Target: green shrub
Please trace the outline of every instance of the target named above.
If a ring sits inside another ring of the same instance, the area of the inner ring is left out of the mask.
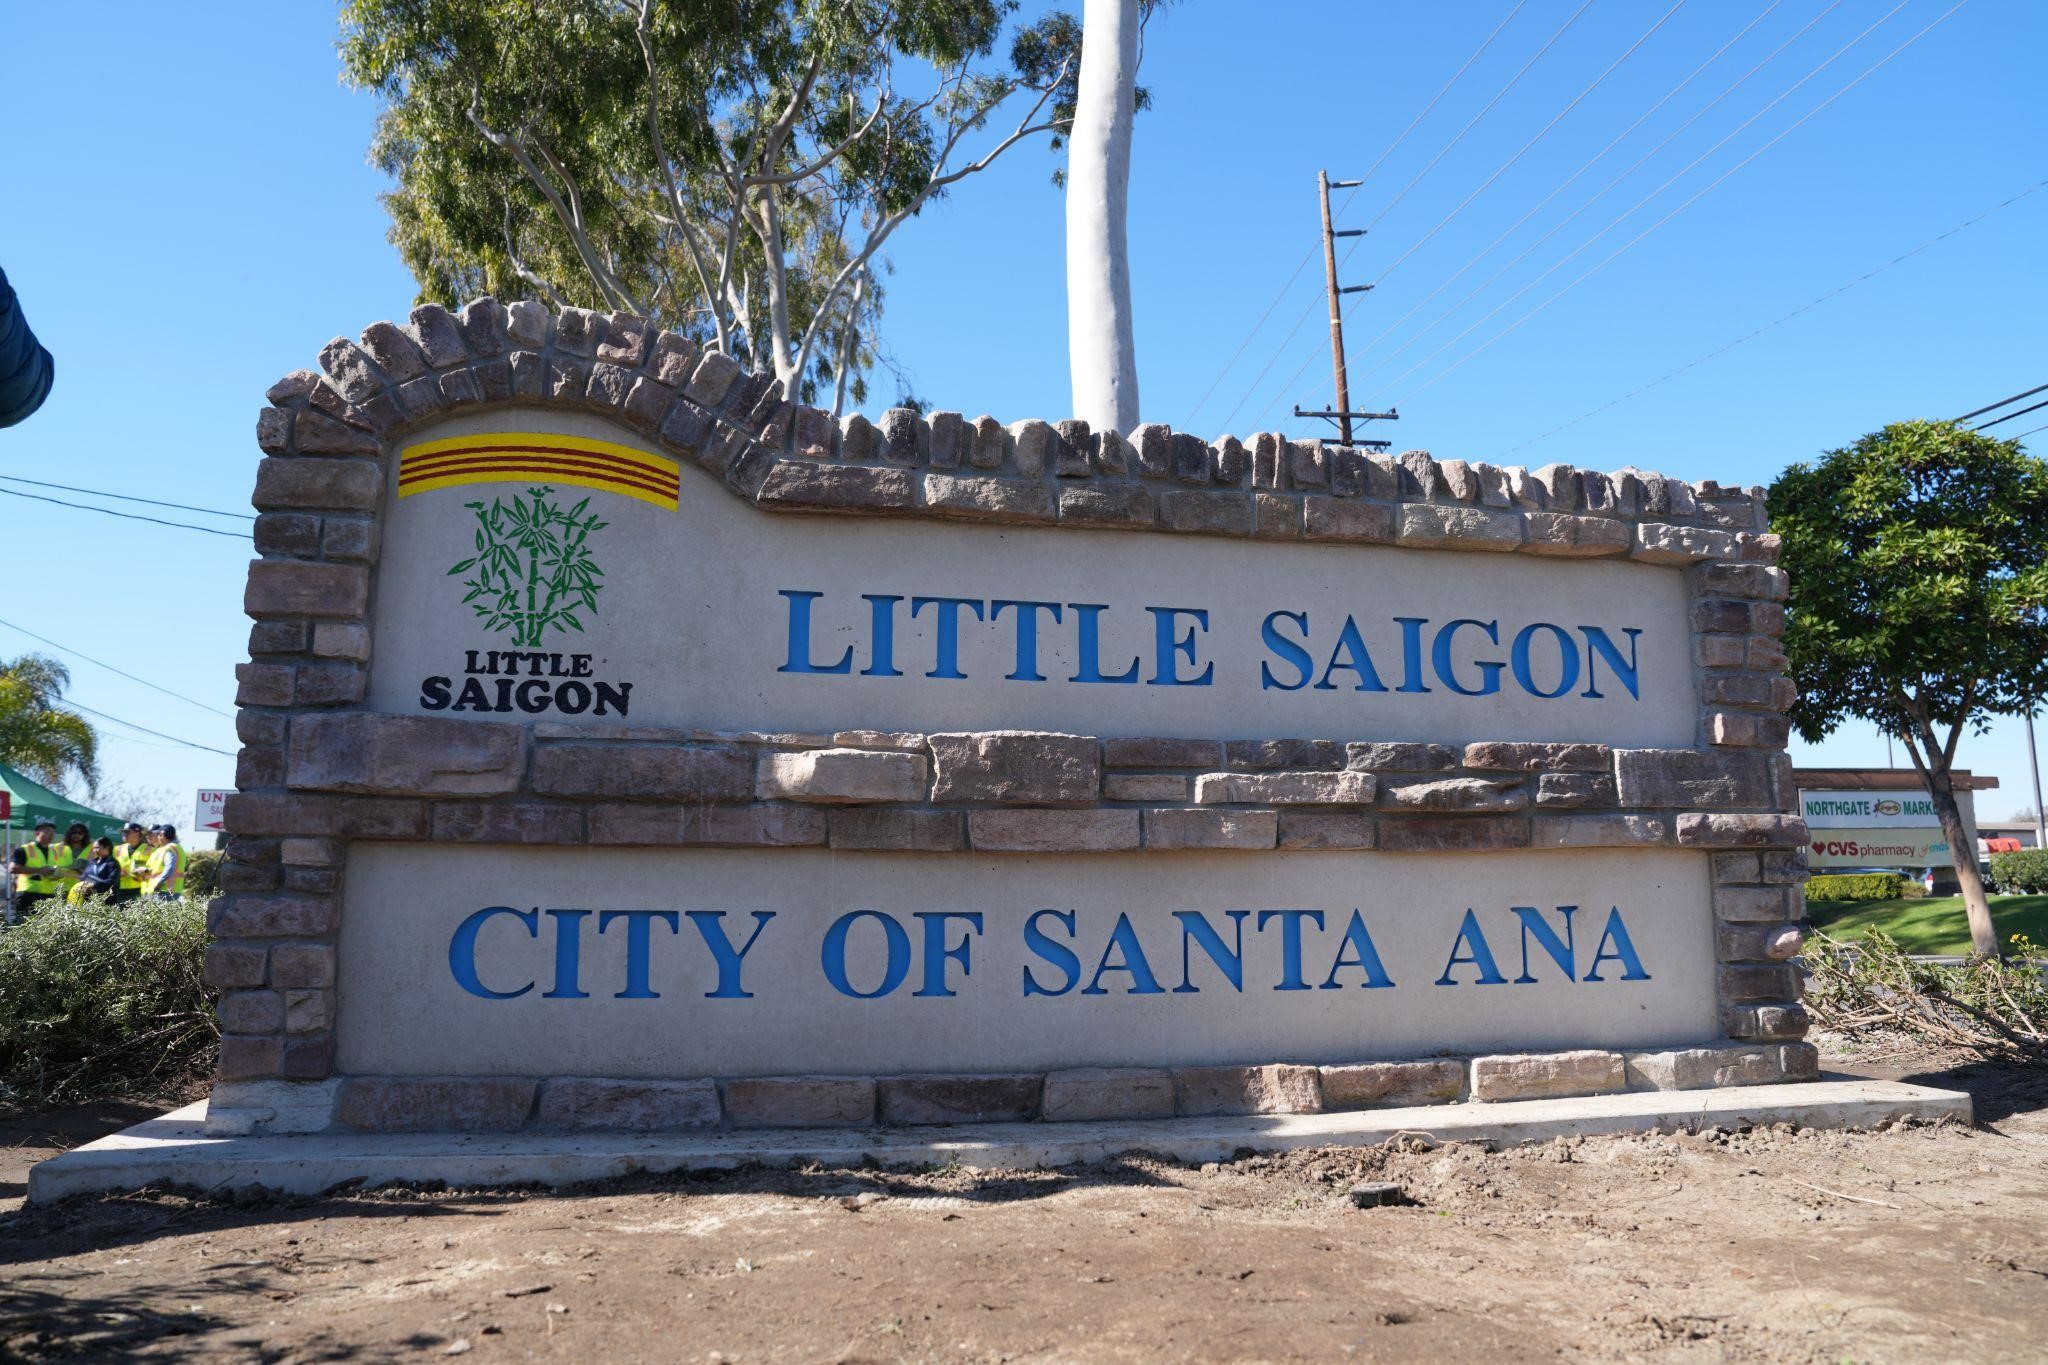
[[[1806,883],[1806,896],[1809,901],[1829,902],[1844,901],[1880,901],[1900,898],[1907,878],[1897,873],[1868,873],[1848,875],[1815,875]]]
[[[2048,893],[2048,850],[2030,849],[2013,852],[1993,854],[1989,860],[1992,879],[1998,891],[2007,894],[2033,894]]]
[[[184,898],[176,900],[147,900],[117,907],[96,899],[73,907],[48,904],[25,923],[0,930],[0,1099],[33,1105],[68,1102],[108,1093],[132,1093],[163,1088],[209,1067],[218,1038],[211,993],[202,982],[202,957],[207,938],[205,900]]]
[[[217,881],[218,871],[223,855],[217,850],[188,851],[184,883],[185,895],[192,898],[205,899],[214,895],[218,890]]]

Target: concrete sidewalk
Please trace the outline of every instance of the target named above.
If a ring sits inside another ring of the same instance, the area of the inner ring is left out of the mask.
[[[1637,1092],[1581,1098],[1449,1105],[1318,1114],[1107,1122],[1017,1123],[938,1128],[787,1130],[657,1134],[591,1132],[488,1135],[339,1133],[207,1137],[202,1101],[40,1163],[30,1173],[28,1202],[45,1203],[75,1195],[173,1184],[213,1192],[259,1187],[282,1193],[313,1195],[345,1183],[442,1182],[455,1188],[523,1184],[562,1186],[639,1173],[809,1164],[923,1167],[959,1163],[991,1168],[1035,1168],[1085,1164],[1134,1150],[1188,1162],[1227,1160],[1238,1152],[1378,1144],[1399,1133],[1422,1133],[1440,1142],[1475,1141],[1509,1145],[1572,1136],[1789,1123],[1818,1128],[1868,1128],[1896,1118],[1972,1120],[1970,1096],[1907,1083],[1841,1078],[1816,1082],[1696,1091]]]

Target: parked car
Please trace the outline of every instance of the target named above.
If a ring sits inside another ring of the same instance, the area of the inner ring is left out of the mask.
[[[1921,875],[1920,879],[1929,896],[1949,896],[1962,894],[1960,883],[1953,866],[1927,867]],[[1978,868],[1983,885],[1988,889],[1993,885],[1988,861],[1980,861]]]

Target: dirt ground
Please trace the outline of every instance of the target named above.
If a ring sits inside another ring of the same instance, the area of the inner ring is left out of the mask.
[[[386,1191],[241,1206],[159,1191],[0,1214],[0,1360],[115,1360],[205,1357],[303,1362],[469,1354],[477,1359],[588,1361],[1234,1359],[1494,1360],[1679,1358],[1714,1361],[2041,1360],[2048,1344],[2048,1074],[1929,1057],[1834,1057],[1833,1068],[1970,1088],[1981,1126],[1911,1126],[1859,1134],[1783,1130],[1566,1141],[1500,1152],[1411,1138],[1377,1150],[1330,1149],[1191,1168],[1134,1156],[1091,1169],[1057,1172],[823,1170],[637,1179],[567,1192]],[[85,1116],[54,1137],[49,1116],[1,1127],[0,1196],[18,1192],[25,1157],[90,1136]],[[1412,1204],[1356,1210],[1344,1193],[1360,1177],[1398,1181]]]

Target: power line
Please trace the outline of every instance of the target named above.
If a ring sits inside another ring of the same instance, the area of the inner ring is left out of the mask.
[[[1785,129],[1770,139],[1671,211],[1554,294],[1432,378],[1414,392],[1419,392],[1433,385],[1453,371],[1485,351],[1493,344],[1510,333],[1591,276],[1682,212],[1752,162],[1761,155],[1842,97],[1961,8],[1969,0],[1957,0],[1956,4],[1918,32],[1866,69],[1844,86]],[[1831,57],[1818,68],[1741,126],[1671,179],[1635,207],[1639,207],[1716,150],[1805,83],[1869,32],[1910,1],[1900,0],[1900,4]],[[1492,317],[1542,279],[1555,271],[1559,266],[1553,266],[1483,318],[1398,376],[1392,383],[1399,383],[1476,328],[1488,318]],[[1572,259],[1622,220],[1618,220],[1560,262],[1559,267]]]
[[[2043,385],[2009,397],[1964,414],[1953,420],[1958,424],[2031,396],[2048,390],[2048,384]]]
[[[1364,232],[1369,232],[1434,169],[1521,80],[1527,73],[1563,36],[1594,1],[1584,0],[1579,7],[1485,105],[1381,210],[1368,224]],[[1290,344],[1315,306],[1315,300],[1298,317],[1277,350],[1222,422],[1226,428]],[[1277,399],[1278,394],[1259,411],[1258,420],[1262,420]],[[1339,264],[1346,264],[1359,245],[1355,241]],[[1282,392],[1294,383],[1291,378],[1282,388]],[[1320,354],[1320,347],[1310,358]]]
[[[2006,439],[2019,440],[2042,431],[2048,431],[2048,423],[2025,432],[2019,433],[2016,436]]]
[[[213,753],[232,758],[238,757],[235,753],[190,741],[150,729],[94,709],[76,701],[68,699],[62,704],[99,717],[104,720],[186,747]]]
[[[1339,213],[1348,206],[1378,169],[1438,104],[1465,73],[1490,47],[1501,31],[1521,12],[1530,0],[1517,0],[1516,4],[1422,109],[1375,160],[1338,207]],[[1194,417],[1208,401],[1315,255],[1315,249],[1310,247],[1258,319],[1188,413],[1180,429],[1190,429]]]
[[[2048,408],[2048,399],[2000,417],[1978,424],[1975,429],[1981,430],[2043,408]]]
[[[15,476],[0,475],[0,480],[95,496],[111,497],[123,501],[229,518],[255,520],[253,514],[161,501],[107,490],[76,487]]]
[[[59,651],[105,669],[129,680],[224,718],[233,719],[232,714],[169,689],[49,639],[12,622],[0,618],[0,627],[6,627]]]
[[[1413,335],[1364,372],[1368,376],[1386,367],[1393,359],[1449,319],[1596,204],[1741,87],[1841,5],[1845,0],[1835,0],[1772,50],[1572,212]],[[1789,90],[1765,108],[1607,225],[1573,253],[1562,259],[1459,335],[1467,334],[1603,237],[1789,94]],[[1839,51],[1803,79],[1809,79],[1840,55]],[[1871,30],[1867,29],[1848,45],[1852,46]],[[1370,344],[1375,345],[1387,334],[1383,333]]]
[[[145,522],[175,528],[192,530],[242,540],[249,539],[246,533],[162,519],[84,504],[79,504],[38,494],[25,493],[14,489],[0,488],[0,494],[81,510],[89,511],[120,518]]]
[[[1790,321],[1981,222],[2002,210],[2048,187],[2048,180],[2044,180],[1960,224],[1821,296],[1746,334],[1610,401],[1505,450],[1492,458],[1497,462],[1602,413],[1718,357]],[[2004,401],[2009,402],[2029,395],[2023,394]],[[2047,385],[2029,392],[2048,391]]]
[[[1703,73],[1731,48],[1780,6],[1784,0],[1772,0],[1771,4],[1754,18],[1676,85],[1664,94],[1661,98],[1620,133],[1547,194],[1540,201],[1504,230],[1449,277],[1409,309],[1370,341],[1363,349],[1368,352],[1399,328],[1457,281],[1555,199],[1573,184],[1646,121],[1652,117]],[[1531,251],[1575,218],[1601,196],[1597,196],[1531,246]],[[1609,189],[1627,175],[1610,182]],[[1838,5],[1843,0],[1835,0]]]
[[[1474,190],[1391,263],[1382,270],[1374,284],[1381,283],[1452,221],[1475,199],[1510,169],[1637,51],[1683,7],[1687,0],[1678,0],[1622,53]]]
[[[1377,225],[1466,137],[1575,24],[1591,5],[1594,0],[1584,0],[1578,8],[1524,64],[1481,110],[1410,181],[1406,186],[1384,205],[1367,226],[1368,231]]]

